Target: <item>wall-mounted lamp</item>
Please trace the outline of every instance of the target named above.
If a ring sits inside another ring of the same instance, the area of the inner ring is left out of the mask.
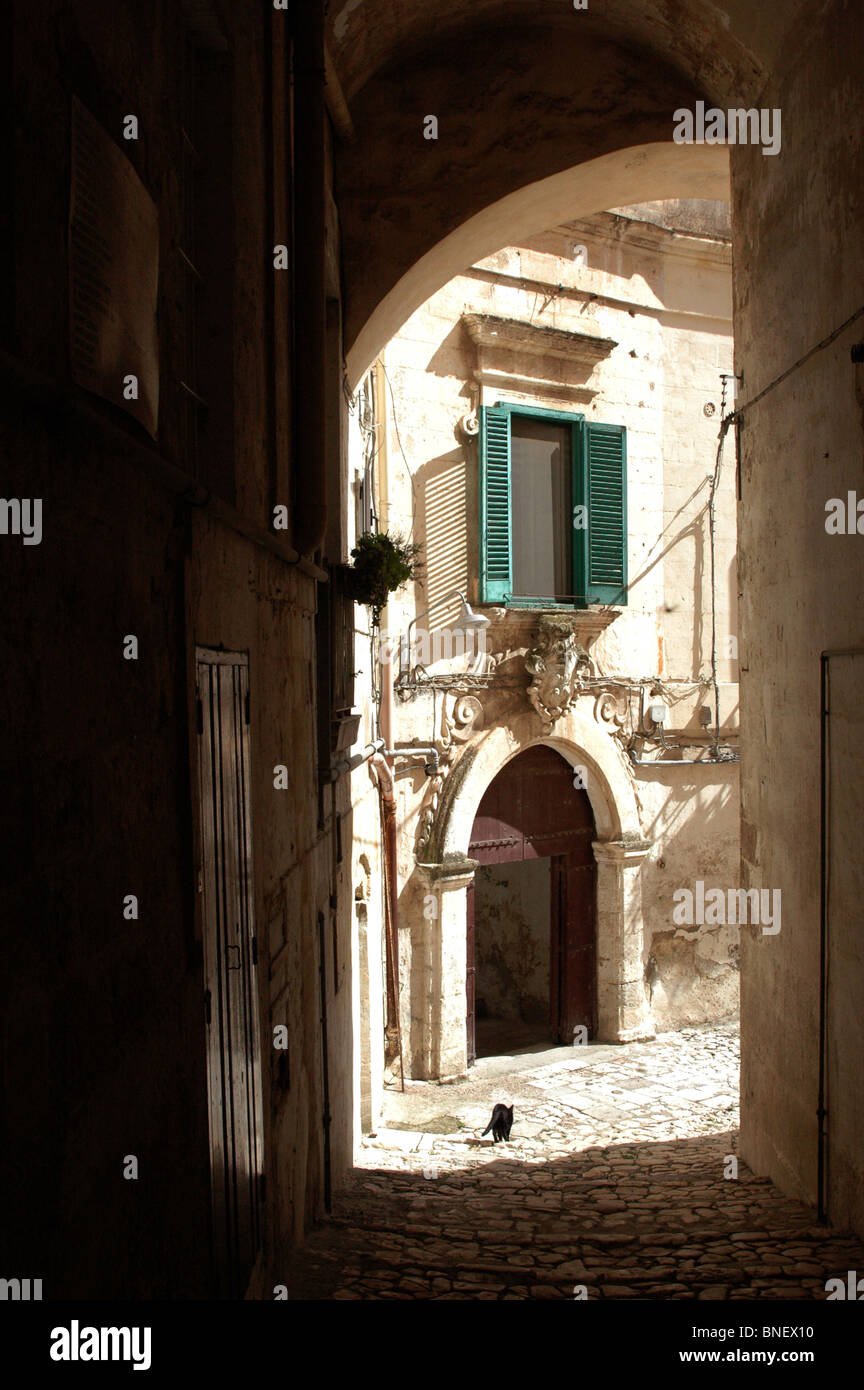
[[[460,613],[450,628],[451,631],[484,630],[490,626],[490,619],[484,615],[475,613],[461,591],[453,590],[432,604],[429,609],[415,616],[409,623],[404,635],[400,640],[400,667],[397,683],[411,679],[412,672],[410,663],[411,647],[411,631],[419,621],[454,598],[460,598]]]

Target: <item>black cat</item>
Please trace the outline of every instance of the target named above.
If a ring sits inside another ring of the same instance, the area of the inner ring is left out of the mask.
[[[490,1121],[482,1137],[492,1131],[494,1142],[509,1141],[510,1133],[513,1121],[513,1105],[508,1107],[498,1102],[494,1107]]]

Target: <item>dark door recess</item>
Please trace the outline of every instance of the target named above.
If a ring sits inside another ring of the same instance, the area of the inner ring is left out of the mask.
[[[582,1024],[592,1038],[596,1028],[596,963],[595,930],[596,865],[591,845],[597,835],[588,794],[573,785],[573,771],[569,763],[548,746],[536,746],[517,756],[500,771],[483,796],[472,829],[469,856],[486,865],[542,858],[551,860],[550,909],[550,1035],[562,1044],[572,1042],[574,1029]],[[469,1065],[475,1058],[476,1003],[475,976],[475,899],[473,885],[467,895],[466,1023]]]
[[[248,657],[242,654],[197,649],[197,696],[202,856],[199,885],[203,898],[203,919],[212,1202],[215,1261],[222,1298],[243,1298],[261,1241],[261,1207],[263,1199],[262,1096],[258,982],[252,870],[249,747]]]

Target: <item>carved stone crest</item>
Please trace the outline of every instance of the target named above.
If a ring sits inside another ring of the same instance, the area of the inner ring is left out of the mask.
[[[594,664],[585,649],[576,642],[572,629],[563,621],[545,617],[541,622],[538,640],[525,656],[526,668],[533,678],[528,690],[529,700],[543,722],[545,732],[549,732],[556,721],[569,711],[581,689],[583,677],[595,675]]]

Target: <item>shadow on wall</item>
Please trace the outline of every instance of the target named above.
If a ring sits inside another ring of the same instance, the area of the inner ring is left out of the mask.
[[[442,378],[454,378],[463,382],[459,394],[469,402],[472,394],[472,387],[467,379],[473,369],[475,350],[465,326],[459,319],[438,345],[426,365],[426,371]]]
[[[476,570],[473,556],[469,556],[469,527],[467,521],[471,506],[464,453],[461,449],[455,449],[423,465],[415,474],[417,504],[416,535],[424,541],[424,573],[425,595],[421,607],[428,609],[454,589],[465,591],[469,574]],[[437,628],[447,622],[447,610],[443,608],[435,612],[433,625]],[[451,617],[458,612],[458,601],[454,601]]]
[[[673,764],[640,769],[640,779],[662,785],[667,777],[674,779],[662,808],[646,831],[647,839],[663,839],[665,846],[662,857],[648,859],[643,866],[643,892],[649,953],[644,974],[659,1031],[736,1014],[738,1006],[739,927],[722,924],[683,926],[674,923],[675,891],[702,879],[707,886],[738,887],[738,874],[732,882],[724,868],[730,861],[730,839],[737,841],[737,822],[730,817],[730,807],[738,793],[733,768],[721,767],[713,774],[707,768],[681,782],[683,769]],[[695,799],[699,803],[698,838],[686,834]],[[680,843],[675,837],[680,818],[685,817]]]
[[[707,522],[707,501],[698,513],[693,517],[651,558],[645,561],[642,567],[629,584],[631,593],[636,587],[665,556],[682,540],[691,533],[701,537],[704,544],[704,527]],[[688,498],[678,509],[667,523],[654,545],[658,545],[670,531],[674,523],[705,486],[704,479],[697,486]]]

